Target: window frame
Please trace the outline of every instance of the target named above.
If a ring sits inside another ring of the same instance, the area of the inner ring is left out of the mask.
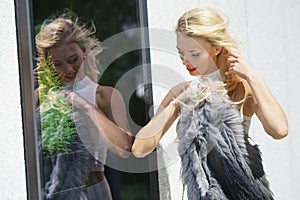
[[[31,4],[31,0],[15,0],[15,10],[17,39],[18,57],[19,70],[20,80],[20,90],[22,114],[24,145],[25,163],[26,177],[27,195],[27,199],[41,199],[40,174],[40,169],[38,152],[37,131],[37,125],[35,117],[35,113],[36,107],[35,108],[34,87],[34,81],[32,76],[33,72],[33,37],[32,26]]]
[[[149,37],[149,33],[146,28],[142,30],[146,32],[142,32],[141,38],[142,44],[141,43],[142,49],[142,62],[143,66],[147,66],[147,63],[151,63],[150,54],[150,49],[145,47],[150,47]],[[159,189],[158,170],[149,172],[149,177],[150,183],[158,183],[156,184],[150,184],[150,199],[153,200],[159,200]],[[139,17],[140,23],[140,27],[148,27],[148,16],[147,1],[145,0],[140,1],[138,0]],[[148,105],[152,106],[153,104],[153,98],[152,85],[148,84],[144,90],[145,94],[145,96],[149,96],[151,101]],[[151,70],[143,70],[144,82],[147,83],[152,83],[152,79]],[[148,161],[149,165],[153,165],[153,162],[157,167],[157,158],[155,153],[155,156],[151,157],[150,156]],[[153,116],[154,114],[154,110],[149,108],[151,107],[146,107],[145,110],[151,111],[150,115]],[[150,119],[149,115],[146,115],[147,121],[151,120]]]

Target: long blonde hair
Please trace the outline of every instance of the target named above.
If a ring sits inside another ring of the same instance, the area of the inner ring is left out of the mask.
[[[227,79],[226,78],[225,72],[228,72],[227,59],[224,55],[229,52],[239,52],[236,41],[232,38],[228,32],[228,19],[224,16],[222,17],[215,9],[206,7],[199,7],[188,11],[183,14],[179,19],[177,24],[176,31],[184,34],[190,37],[199,37],[209,42],[213,45],[217,46],[222,47],[222,51],[217,55],[217,65],[220,71],[223,80]],[[229,92],[235,89],[238,81],[241,79],[235,75],[236,83],[232,84],[231,86],[226,88]]]
[[[52,17],[44,21],[39,32],[35,38],[37,54],[37,61],[39,62],[47,56],[49,49],[60,46],[63,42],[76,42],[83,51],[89,58],[89,62],[94,64],[84,64],[84,71],[92,80],[97,81],[98,77],[98,70],[94,63],[95,59],[91,61],[89,54],[93,50],[98,49],[99,52],[101,48],[100,41],[96,38],[94,36],[96,29],[93,23],[92,23],[89,28],[87,24],[82,24],[81,22],[74,12],[68,10],[68,11],[61,15],[57,17]]]

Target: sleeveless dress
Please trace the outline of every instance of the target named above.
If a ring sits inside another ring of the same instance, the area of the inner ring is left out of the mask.
[[[191,82],[191,84],[205,84],[208,88],[208,95],[202,102],[195,104],[194,100],[198,97],[191,96],[191,100],[181,106],[181,112],[177,127],[177,131],[179,142],[178,150],[181,158],[181,175],[183,183],[187,188],[187,195],[189,200],[197,200],[201,199],[208,200],[220,200],[235,199],[239,200],[254,199],[273,199],[273,195],[269,188],[269,184],[265,177],[260,152],[257,145],[251,145],[248,136],[248,131],[250,123],[250,118],[245,117],[243,122],[237,107],[237,106],[231,103],[229,98],[222,87],[221,77],[218,70],[208,75],[201,75]]]
[[[106,155],[107,147],[103,139],[96,129],[89,120],[87,116],[82,115],[80,112],[74,111],[73,113],[73,117],[77,130],[73,137],[73,140],[68,147],[71,151],[71,152],[54,156],[43,157],[42,170],[43,174],[42,185],[44,184],[43,199],[68,200],[111,200],[112,198],[110,188],[105,177],[102,181],[91,185],[86,184],[89,180],[89,172],[94,171],[104,171],[104,163],[106,159]],[[97,106],[96,99],[96,92],[98,84],[94,82],[87,76],[74,85],[66,87],[66,91],[73,91],[77,93],[92,105]]]

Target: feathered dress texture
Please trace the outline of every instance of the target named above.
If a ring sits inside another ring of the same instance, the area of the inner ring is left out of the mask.
[[[109,186],[106,182],[106,179],[99,182],[94,182],[91,186],[90,182],[92,182],[94,177],[90,177],[90,172],[97,171],[104,171],[104,162],[106,158],[106,148],[104,141],[99,138],[99,134],[95,126],[85,114],[73,108],[72,113],[72,127],[76,127],[69,145],[67,146],[68,152],[56,154],[43,154],[42,135],[41,130],[38,130],[39,134],[39,149],[41,161],[41,179],[43,200],[92,200],[96,199],[102,200],[111,199]],[[92,82],[88,77],[86,77],[76,84],[76,92],[83,95],[81,96],[94,105],[97,84]],[[40,116],[37,112],[37,122],[40,123]],[[73,87],[69,87],[67,91],[74,91]],[[98,153],[102,155],[96,156]]]
[[[249,200],[270,200],[274,198],[269,188],[269,184],[265,177],[260,152],[257,145],[253,146],[249,143],[247,134],[244,131],[240,114],[236,106],[222,101],[209,101],[205,100],[192,109],[187,106],[182,106],[180,118],[177,127],[179,142],[178,150],[181,157],[182,166],[181,173],[182,179],[187,188],[187,195],[189,200],[198,200],[202,199],[207,200]],[[215,94],[214,99],[222,99],[220,94]]]

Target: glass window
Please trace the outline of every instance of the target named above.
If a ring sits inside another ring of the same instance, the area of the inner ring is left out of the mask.
[[[91,161],[87,161],[83,153],[78,153],[80,149],[74,148],[62,153],[54,154],[46,153],[44,142],[45,138],[42,132],[45,128],[41,125],[46,118],[41,116],[41,111],[39,107],[36,113],[29,108],[35,109],[35,99],[31,97],[38,85],[34,83],[35,79],[33,75],[37,64],[35,47],[36,41],[32,38],[39,32],[44,21],[52,16],[57,16],[67,8],[73,11],[80,18],[81,22],[86,22],[89,26],[92,20],[96,28],[96,36],[105,48],[98,58],[100,64],[105,66],[97,80],[98,85],[115,87],[120,93],[126,107],[126,114],[131,132],[136,133],[149,119],[148,111],[152,104],[152,97],[150,68],[144,64],[150,62],[148,49],[143,48],[147,42],[147,32],[134,29],[147,26],[147,9],[144,1],[130,0],[121,1],[113,0],[87,0],[83,2],[76,0],[34,0],[24,3],[20,0],[16,0],[17,18],[17,27],[19,31],[20,65],[23,71],[22,80],[24,123],[31,123],[32,127],[25,131],[26,145],[26,158],[29,190],[27,195],[30,200],[39,195],[43,199],[60,197],[64,199],[68,198],[72,199],[74,194],[78,198],[87,194],[89,199],[97,199],[96,195],[102,195],[108,187],[114,200],[120,199],[124,200],[141,199],[158,199],[157,172],[150,170],[150,165],[156,164],[156,157],[146,157],[142,159],[137,159],[132,156],[125,158],[118,157],[108,149],[106,155],[106,162],[104,166],[95,164],[96,170],[87,169],[91,171],[103,171],[107,181],[107,186],[102,186],[100,191],[92,192],[88,191],[97,189],[88,186],[100,180],[102,185],[102,173],[84,173],[88,165],[83,164]],[[46,129],[51,131],[56,126],[52,123],[47,125]],[[118,43],[116,36],[125,39],[125,43]],[[79,183],[85,176],[89,176],[84,184]],[[21,37],[21,34],[27,34],[28,38]],[[30,49],[22,48],[26,44]],[[73,61],[66,61],[66,66]],[[68,125],[68,118],[64,124]],[[139,166],[136,170],[133,166]],[[26,99],[28,95],[32,98]],[[62,121],[64,117],[58,119]]]

